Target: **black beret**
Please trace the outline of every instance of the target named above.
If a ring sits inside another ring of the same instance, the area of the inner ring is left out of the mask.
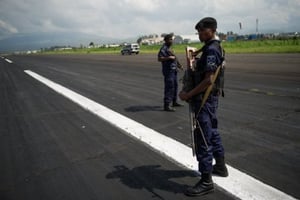
[[[164,41],[169,40],[171,38],[173,38],[174,34],[168,34],[164,36]]]
[[[217,29],[217,23],[216,19],[215,19],[211,17],[206,17],[202,19],[196,24],[195,29],[196,29],[209,28],[215,30]]]

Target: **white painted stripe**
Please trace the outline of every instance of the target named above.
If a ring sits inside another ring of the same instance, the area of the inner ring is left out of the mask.
[[[7,59],[4,60],[7,61],[9,63],[13,63],[11,60]]]
[[[62,95],[76,103],[82,107],[98,116],[124,132],[145,143],[153,148],[157,151],[183,166],[196,171],[198,165],[194,157],[193,158],[191,148],[171,138],[167,137],[152,129],[147,127],[112,110],[66,88],[54,82],[31,71],[27,70],[25,72],[29,75],[38,80]],[[248,175],[232,167],[227,165],[229,172],[229,177],[225,178],[219,177],[213,177],[214,181],[216,184],[235,196],[241,199],[252,200],[293,200],[295,198],[259,181]]]

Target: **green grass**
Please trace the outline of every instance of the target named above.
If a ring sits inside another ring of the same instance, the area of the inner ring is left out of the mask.
[[[227,53],[300,53],[300,39],[278,40],[262,40],[246,41],[222,42],[222,45],[226,52]],[[107,48],[79,48],[70,50],[56,51],[45,51],[41,53],[50,54],[72,54],[76,53],[81,54],[97,53],[106,54],[120,54],[121,47]],[[162,45],[142,45],[140,49],[140,53],[144,54],[151,53],[157,53]],[[177,45],[173,45],[173,50],[177,53],[184,53],[185,51],[186,44],[179,44]],[[203,44],[199,43],[187,44],[190,46],[200,48]]]
[[[292,40],[268,40],[248,41],[243,41],[227,42],[223,42],[222,44],[227,53],[233,53],[300,53],[300,39],[294,39],[296,40],[290,39]]]

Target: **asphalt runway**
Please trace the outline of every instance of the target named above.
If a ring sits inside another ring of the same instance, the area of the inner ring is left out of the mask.
[[[94,55],[44,55],[10,56],[11,64],[0,58],[0,156],[1,160],[0,171],[0,199],[147,199],[190,199],[183,194],[184,188],[195,183],[198,179],[195,174],[173,163],[139,142],[125,135],[119,130],[73,103],[24,73],[28,69],[41,75],[74,91],[184,144],[190,145],[188,106],[179,109],[174,113],[162,112],[163,80],[160,63],[157,62],[156,55],[134,55],[130,56],[112,55]],[[300,54],[242,54],[240,55],[227,55],[227,61],[225,98],[220,98],[219,114],[219,126],[226,152],[226,158],[229,165],[255,178],[296,198],[300,198],[300,130]],[[215,193],[207,195],[204,199],[235,199],[223,189],[217,187]],[[184,63],[184,55],[179,55],[180,62]]]

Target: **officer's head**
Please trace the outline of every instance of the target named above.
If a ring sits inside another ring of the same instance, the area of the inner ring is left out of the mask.
[[[164,36],[164,40],[166,45],[169,46],[171,46],[173,42],[173,34],[168,34]]]
[[[200,41],[202,42],[206,42],[214,38],[216,31],[217,27],[217,23],[216,19],[215,19],[211,17],[206,17],[202,19],[196,24],[195,28],[198,32]]]

